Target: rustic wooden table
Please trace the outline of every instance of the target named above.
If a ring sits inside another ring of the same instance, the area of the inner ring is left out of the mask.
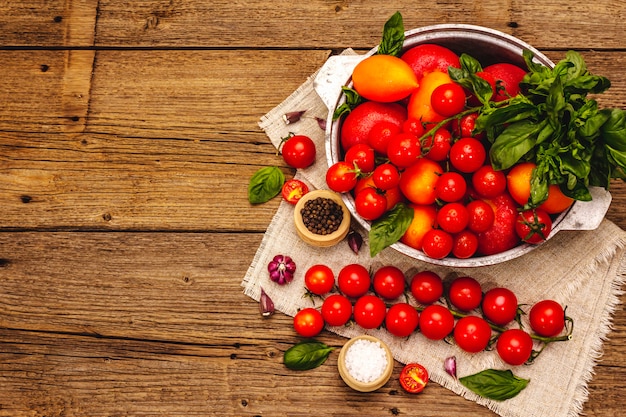
[[[514,34],[558,61],[567,49],[580,50],[592,71],[612,79],[614,87],[599,100],[603,106],[626,107],[626,46],[624,36],[625,2],[609,0],[579,3],[567,1],[421,1],[390,0],[381,5],[347,1],[294,1],[106,0],[25,0],[0,2],[0,200],[0,416],[245,415],[291,416],[302,415],[364,416],[405,415],[487,416],[493,413],[434,384],[418,397],[405,394],[398,385],[399,364],[390,383],[374,394],[357,394],[345,386],[337,374],[335,354],[326,365],[309,372],[291,372],[282,365],[282,352],[298,340],[292,329],[290,318],[278,313],[270,320],[260,319],[257,303],[242,294],[240,284],[278,204],[278,199],[254,208],[247,201],[247,181],[259,167],[279,164],[289,177],[295,173],[277,158],[273,147],[257,124],[259,117],[282,101],[330,56],[348,46],[363,51],[378,43],[383,22],[397,10],[403,13],[406,28],[449,22],[478,24]],[[589,389],[591,394],[584,410],[587,416],[616,416],[622,414],[626,382],[626,313],[620,308]],[[626,229],[626,186],[615,182],[608,218]],[[346,340],[325,332],[319,339],[338,348]]]

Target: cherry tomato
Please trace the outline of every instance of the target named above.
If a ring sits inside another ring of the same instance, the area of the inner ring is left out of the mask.
[[[367,142],[375,151],[384,156],[386,156],[388,143],[390,138],[401,131],[401,127],[397,123],[385,120],[376,123],[369,132],[367,138]]]
[[[451,146],[449,159],[452,166],[459,171],[466,173],[471,173],[479,169],[484,163],[486,159],[486,151],[484,145],[477,139],[469,137],[465,137],[460,139]]]
[[[366,220],[376,220],[386,212],[387,208],[387,200],[384,194],[375,188],[367,187],[360,191],[355,198],[355,210],[360,216]]]
[[[353,146],[347,151],[345,155],[344,160],[352,165],[357,167],[360,172],[365,173],[369,173],[373,171],[375,167],[375,152],[373,148],[369,145],[364,143],[360,143]]]
[[[437,223],[440,228],[449,233],[454,234],[461,232],[467,227],[469,220],[469,213],[464,205],[458,202],[453,202],[446,204],[440,208],[437,214]]]
[[[400,168],[406,168],[412,165],[417,161],[421,154],[421,147],[419,139],[414,134],[404,133],[399,133],[391,137],[388,143],[387,150],[387,156],[391,163]]]
[[[461,200],[466,195],[467,189],[467,183],[464,177],[460,174],[453,171],[449,171],[440,175],[435,186],[435,191],[437,199],[450,203],[451,202],[455,202]]]
[[[326,265],[318,264],[310,267],[305,273],[305,287],[312,293],[318,295],[324,295],[330,292],[333,288],[335,284],[335,279],[334,274],[331,268]]]
[[[387,190],[383,190],[378,187],[377,191],[385,196],[387,201],[387,210],[391,209],[399,202],[403,200],[402,194],[398,186]],[[364,188],[377,188],[373,180],[373,175],[370,176],[359,178],[355,187],[353,190],[353,193],[356,197]]]
[[[496,344],[496,349],[501,359],[506,363],[510,365],[516,366],[524,364],[531,357],[533,346],[533,341],[529,334],[522,330],[518,329],[510,329],[505,331],[500,335]]]
[[[404,366],[400,374],[399,379],[401,387],[408,393],[415,394],[422,392],[428,382],[429,376],[425,367],[416,363],[410,363]]]
[[[468,229],[476,233],[481,233],[490,229],[494,223],[495,219],[495,214],[493,209],[490,204],[483,200],[474,200],[469,202],[466,207],[469,214]]]
[[[393,335],[400,337],[406,337],[413,333],[417,327],[419,322],[419,315],[416,309],[408,303],[401,302],[395,304],[390,307],[386,314],[385,321],[385,328]]]
[[[329,167],[326,173],[326,183],[331,190],[340,193],[344,193],[350,191],[356,186],[358,178],[353,165],[344,161],[339,161]]]
[[[422,334],[427,338],[433,340],[441,340],[450,334],[454,327],[454,318],[451,312],[446,308],[438,304],[434,304],[426,307],[421,313],[419,319],[419,327]]]
[[[444,128],[441,128],[436,131],[432,137],[428,136],[424,141],[425,157],[434,161],[443,161],[447,159],[452,145],[452,135],[450,131]]]
[[[324,320],[329,326],[343,326],[349,321],[352,315],[352,305],[350,301],[346,296],[339,294],[333,294],[325,298],[321,308],[321,313]]]
[[[453,82],[451,83],[447,83],[440,85],[434,89],[431,95],[431,105],[434,111],[442,116],[449,117],[453,116],[461,112],[465,108],[466,102],[466,97],[465,90],[458,84]]]
[[[302,196],[306,194],[309,190],[308,186],[303,182],[297,179],[288,179],[283,185],[281,193],[284,200],[291,204],[295,205],[299,201]]]
[[[324,320],[321,313],[314,308],[310,307],[298,311],[294,317],[293,322],[294,330],[301,336],[309,338],[316,336],[321,332],[324,326]]]
[[[497,325],[504,326],[511,322],[517,317],[518,305],[517,298],[513,292],[507,288],[497,287],[486,292],[482,301],[482,310],[485,317],[493,323]]]
[[[474,316],[467,316],[460,319],[455,326],[454,333],[454,338],[457,345],[466,352],[475,353],[482,351],[488,346],[491,338],[491,328],[486,320],[480,317]]]
[[[410,285],[411,293],[417,302],[424,305],[428,305],[434,303],[442,297],[444,289],[443,288],[443,283],[441,277],[437,274],[431,271],[422,271],[415,274],[412,279]]]
[[[281,153],[286,163],[290,166],[298,169],[305,168],[311,165],[315,162],[316,154],[316,150],[314,142],[307,136],[301,135],[294,135],[287,138],[284,142],[281,149]]]
[[[356,298],[366,294],[370,287],[371,283],[371,278],[367,269],[363,266],[359,264],[348,264],[341,269],[338,275],[337,280],[338,287],[341,292],[348,297]]]
[[[384,266],[377,269],[372,278],[374,291],[381,297],[388,300],[394,300],[403,294],[405,289],[406,283],[404,273],[399,268],[389,265],[388,266]]]
[[[545,211],[539,208],[526,210],[520,213],[515,224],[515,230],[518,236],[527,243],[536,244],[544,242],[550,234],[552,230],[552,221],[550,215]]]
[[[443,259],[451,253],[453,245],[453,238],[451,234],[441,229],[432,229],[426,232],[422,240],[422,251],[431,258],[436,259]]]
[[[452,254],[457,258],[461,259],[465,259],[469,258],[475,254],[477,250],[478,246],[478,238],[476,234],[469,230],[464,230],[454,236],[453,241],[453,245]]]
[[[506,176],[504,172],[495,170],[491,165],[484,165],[472,174],[472,184],[476,192],[483,198],[493,198],[505,191],[507,184]]]
[[[482,298],[482,289],[480,283],[474,278],[467,276],[463,276],[455,279],[452,282],[449,289],[449,299],[453,306],[462,311],[469,311],[477,308],[481,304]]]
[[[414,135],[419,138],[426,132],[425,128],[423,123],[419,119],[415,118],[409,118],[403,122],[401,131],[403,132],[410,133]]]
[[[544,300],[534,304],[529,313],[529,319],[531,327],[536,334],[547,337],[553,337],[562,332],[565,326],[565,313],[563,307],[557,302],[553,300]]]
[[[383,300],[374,295],[364,295],[355,302],[353,314],[355,322],[364,329],[372,329],[380,327],[385,320],[386,310],[386,306]]]
[[[473,113],[462,117],[459,122],[455,117],[452,123],[452,130],[453,134],[457,137],[474,137],[480,140],[484,135],[484,131],[479,134],[474,132],[475,128],[475,122],[478,116],[478,113]]]
[[[383,190],[388,190],[397,187],[399,184],[400,178],[400,174],[397,169],[393,164],[387,163],[383,163],[375,168],[373,175],[373,181],[376,187]]]

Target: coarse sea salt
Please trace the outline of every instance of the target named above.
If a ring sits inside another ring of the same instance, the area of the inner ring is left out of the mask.
[[[382,375],[387,365],[387,357],[385,349],[377,342],[361,339],[355,341],[348,349],[345,356],[345,362],[346,368],[350,375],[356,380],[363,383],[369,383],[374,381]]]

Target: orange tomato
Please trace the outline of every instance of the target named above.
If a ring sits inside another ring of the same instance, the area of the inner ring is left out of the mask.
[[[389,55],[380,55],[376,54],[368,57],[357,64],[353,71],[352,78],[354,89],[363,97],[369,100],[381,102],[393,102],[401,100],[409,96],[418,86],[417,77],[409,65],[404,61],[397,57]]]
[[[513,199],[519,204],[523,206],[527,203],[530,197],[532,171],[537,165],[531,162],[524,162],[513,166],[507,175],[507,184],[508,190]],[[574,200],[562,193],[558,185],[549,185],[548,198],[538,207],[553,215],[554,214],[560,213],[568,208],[573,204]]]
[[[411,204],[410,206],[414,211],[413,219],[407,230],[400,240],[403,243],[413,248],[420,250],[422,249],[422,243],[424,235],[430,230],[432,230],[436,220],[436,209],[434,205],[419,205]]]
[[[453,82],[447,73],[437,70],[424,74],[420,82],[419,88],[411,95],[408,106],[408,117],[420,120],[424,123],[436,123],[445,119],[445,117],[435,112],[432,107],[431,102],[431,97],[433,92],[438,86]]]
[[[399,185],[400,189],[406,198],[413,203],[425,205],[434,203],[436,199],[435,187],[438,180],[443,171],[442,167],[436,162],[426,158],[420,158],[412,165],[402,172]]]

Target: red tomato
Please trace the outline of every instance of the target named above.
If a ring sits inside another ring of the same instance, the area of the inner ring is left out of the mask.
[[[460,319],[455,326],[454,333],[454,338],[457,345],[466,352],[475,353],[482,351],[488,346],[491,338],[491,328],[487,322],[483,318],[475,316],[467,316]]]
[[[458,84],[453,82],[440,85],[433,90],[431,97],[431,105],[434,111],[442,116],[449,117],[453,116],[461,112],[465,108],[466,102],[466,97],[465,90]]]
[[[416,74],[419,80],[426,73],[438,70],[447,73],[449,65],[460,69],[460,63],[459,56],[449,49],[445,47],[435,44],[421,44],[407,50],[401,57],[406,62],[410,65]]]
[[[425,305],[432,304],[441,298],[443,294],[443,283],[441,277],[437,274],[431,271],[422,271],[415,274],[412,279],[410,285],[411,293],[418,303]]]
[[[482,310],[485,317],[496,325],[505,326],[516,318],[518,313],[518,303],[517,298],[513,292],[507,288],[497,287],[486,292],[482,301]]]
[[[478,246],[478,238],[475,233],[469,230],[464,230],[454,236],[452,254],[457,258],[462,259],[466,259],[472,257],[476,253]]]
[[[419,316],[419,327],[422,334],[427,338],[433,340],[441,340],[450,334],[454,327],[454,318],[451,312],[446,308],[440,305],[434,304],[426,307]]]
[[[469,220],[469,213],[464,205],[458,202],[452,202],[444,205],[440,208],[437,214],[437,223],[440,228],[449,233],[454,234],[461,232],[467,227]]]
[[[398,133],[390,138],[387,148],[387,156],[390,162],[399,168],[406,168],[412,165],[417,161],[421,154],[421,147],[419,139],[415,135],[408,133]]]
[[[460,139],[451,146],[449,158],[451,165],[456,169],[464,173],[471,173],[479,169],[484,164],[487,155],[484,145],[477,139],[469,137],[465,137]]]
[[[447,159],[452,145],[452,135],[448,129],[442,127],[435,132],[434,135],[426,137],[424,141],[424,150],[426,158],[439,162]]]
[[[382,121],[387,121],[397,125],[398,130],[407,117],[407,111],[405,107],[396,103],[380,103],[372,101],[365,101],[353,109],[344,119],[341,128],[341,145],[344,152],[357,143],[368,143],[368,137],[373,127],[378,123]]]
[[[531,327],[536,334],[546,337],[553,337],[562,332],[565,326],[565,312],[562,306],[557,302],[553,300],[544,300],[534,304],[529,313],[529,319]]]
[[[496,81],[496,93],[493,99],[496,102],[504,100],[517,95],[520,90],[519,84],[525,76],[526,72],[525,70],[515,65],[508,63],[495,63],[484,68],[484,72],[492,75]]]
[[[385,328],[393,335],[399,337],[406,337],[413,333],[418,325],[419,319],[419,315],[417,311],[414,307],[407,303],[400,302],[395,304],[390,307],[386,314],[385,321]]]
[[[319,264],[310,267],[305,273],[305,287],[312,293],[318,295],[324,295],[330,292],[333,288],[335,284],[335,278],[332,269],[325,265]]]
[[[384,190],[388,190],[397,187],[399,183],[400,179],[400,174],[397,169],[393,164],[387,163],[383,163],[375,168],[373,175],[373,181],[375,186],[380,189]]]
[[[403,132],[410,133],[414,135],[419,138],[426,132],[425,128],[421,120],[414,118],[408,118],[403,124],[401,130]]]
[[[467,190],[467,184],[465,178],[460,174],[453,171],[449,171],[440,175],[435,186],[436,198],[445,202],[455,202],[460,200],[465,197]]]
[[[531,356],[533,348],[533,341],[529,334],[522,330],[518,329],[510,329],[505,331],[500,335],[496,344],[496,349],[499,355],[504,362],[510,365],[516,366],[524,364]]]
[[[399,186],[402,192],[407,199],[416,204],[423,205],[429,205],[434,203],[436,199],[435,187],[440,175],[443,173],[443,168],[436,162],[425,158],[421,158],[402,173]]]
[[[353,145],[345,154],[344,160],[352,165],[362,173],[369,173],[373,171],[375,167],[375,151],[371,146],[365,143]]]
[[[287,164],[294,168],[300,169],[305,168],[311,165],[315,162],[316,150],[314,142],[308,137],[303,135],[293,135],[285,140],[282,146],[281,151],[283,158]]]
[[[379,193],[383,194],[386,198],[387,202],[387,210],[391,209],[399,202],[403,200],[402,194],[398,186],[387,190],[378,189]],[[353,193],[356,196],[363,190],[367,188],[377,188],[375,184],[373,175],[370,176],[359,178],[353,192]]]
[[[545,211],[539,208],[526,210],[520,213],[515,224],[515,230],[518,236],[527,243],[536,244],[544,242],[550,234],[552,230],[552,221],[550,215]]]
[[[506,175],[501,171],[497,171],[489,164],[481,167],[472,174],[472,184],[476,192],[483,198],[493,198],[504,192],[507,186]]]
[[[422,240],[422,251],[429,257],[435,259],[443,259],[451,253],[453,245],[453,238],[451,234],[441,229],[430,229],[424,236]]]
[[[480,233],[489,230],[494,223],[495,218],[495,214],[492,207],[488,203],[483,200],[474,200],[466,205],[469,214],[468,229],[476,233]]]
[[[451,283],[449,290],[449,299],[453,306],[462,311],[469,311],[477,308],[480,306],[482,298],[482,289],[480,283],[472,277],[466,276],[455,278],[455,280]]]
[[[372,329],[380,327],[385,320],[386,310],[386,306],[383,300],[374,295],[364,295],[355,302],[353,314],[355,322],[364,329]]]
[[[460,120],[455,118],[452,122],[452,132],[455,136],[460,138],[465,137],[473,137],[478,139],[482,139],[485,135],[484,132],[478,133],[475,132],[475,122],[478,117],[478,113],[472,113],[463,117],[462,116]]]
[[[367,142],[375,151],[384,156],[386,156],[388,143],[390,138],[401,131],[401,127],[397,123],[385,120],[383,120],[375,124],[371,129],[367,137]]]
[[[360,216],[366,220],[375,220],[382,216],[387,211],[387,199],[383,193],[374,188],[368,187],[356,194],[355,201],[355,210]]]
[[[343,326],[349,321],[352,315],[352,305],[349,299],[343,295],[339,294],[333,294],[325,298],[321,308],[321,313],[324,320],[329,326]]]
[[[344,193],[353,189],[356,185],[358,179],[353,165],[344,161],[339,161],[329,167],[326,173],[326,183],[331,190],[340,193]]]
[[[341,292],[348,297],[356,298],[366,294],[370,287],[371,283],[371,278],[367,269],[363,266],[359,264],[348,264],[341,269],[338,275],[337,280],[338,287]]]
[[[291,204],[295,205],[299,201],[302,196],[306,194],[309,190],[308,186],[303,182],[297,179],[290,179],[285,182],[282,188],[282,196],[284,200]]]
[[[399,377],[400,384],[405,391],[412,394],[416,394],[422,392],[428,382],[429,376],[426,368],[419,364],[415,363],[410,363],[403,367]]]
[[[504,193],[492,199],[485,200],[492,206],[494,214],[494,220],[492,226],[484,232],[478,233],[479,245],[477,253],[484,255],[490,255],[508,250],[513,248],[519,244],[520,240],[515,231],[515,224],[518,213],[518,207],[514,201],[508,193]]]
[[[294,317],[293,322],[294,330],[301,336],[309,338],[316,336],[321,332],[324,326],[324,321],[321,313],[314,308],[305,308],[298,311]]]
[[[388,265],[389,266],[384,266],[377,269],[372,278],[374,291],[381,297],[388,300],[393,300],[401,296],[404,292],[406,284],[404,273],[398,268],[394,266]]]

